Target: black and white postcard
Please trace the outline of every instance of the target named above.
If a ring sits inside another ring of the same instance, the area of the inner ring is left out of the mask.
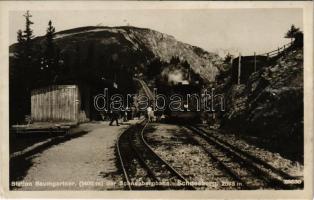
[[[271,198],[310,199],[313,191],[313,15],[313,2],[149,2],[93,1],[89,2],[65,1],[0,1],[1,115],[1,195],[7,197],[146,198],[229,198]]]

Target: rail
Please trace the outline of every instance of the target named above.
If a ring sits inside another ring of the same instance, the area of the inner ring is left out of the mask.
[[[245,164],[245,166],[255,171],[257,177],[265,180],[269,185],[277,187],[281,189],[299,189],[303,187],[303,183],[299,185],[285,185],[283,180],[293,180],[298,177],[291,176],[291,175],[276,168],[264,161],[257,157],[238,148],[206,131],[201,128],[195,126],[189,127],[189,128],[209,142],[217,146],[221,149],[240,161],[240,162]],[[217,130],[212,130],[215,131]]]
[[[117,151],[127,188],[130,190],[135,190],[140,189],[133,186],[131,179],[136,177],[130,173],[134,163],[133,159],[138,160],[140,165],[143,170],[147,172],[148,177],[154,182],[162,183],[164,179],[170,179],[174,178],[183,182],[186,185],[180,186],[172,185],[166,186],[158,184],[149,189],[169,189],[179,189],[196,190],[193,186],[187,185],[188,181],[166,161],[159,156],[150,146],[144,138],[144,131],[148,123],[145,119],[143,121],[137,124],[137,128],[128,130],[120,135],[118,139],[116,147]]]

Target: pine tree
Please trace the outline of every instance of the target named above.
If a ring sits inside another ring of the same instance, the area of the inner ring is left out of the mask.
[[[26,27],[24,31],[26,40],[29,42],[34,36],[33,35],[33,30],[29,27],[33,24],[34,24],[30,19],[32,16],[29,12],[28,10],[23,16],[25,17],[26,21]]]
[[[55,43],[54,45],[53,37],[55,32],[55,28],[52,25],[51,19],[48,23],[48,27],[46,33],[45,44],[44,57],[41,64],[42,64],[41,69],[44,72],[45,76],[46,77],[49,84],[52,84],[56,82],[58,71],[59,71],[58,66],[58,55],[56,51],[57,49]]]
[[[17,33],[17,37],[18,45],[20,45],[24,44],[25,41],[24,38],[22,30],[19,29]]]
[[[177,56],[173,56],[170,60],[170,64],[176,65],[180,63],[180,58]]]
[[[228,52],[224,59],[224,63],[230,64],[231,60],[235,57],[233,55]]]
[[[14,61],[15,65],[9,66],[14,69],[10,69],[11,73],[10,84],[10,95],[13,99],[9,102],[14,102],[14,106],[19,108],[13,111],[14,115],[12,118],[22,120],[21,116],[23,116],[30,113],[30,102],[31,90],[34,86],[35,80],[36,80],[35,59],[32,40],[34,36],[31,27],[33,23],[30,19],[32,17],[28,10],[23,16],[25,17],[25,31],[19,30],[17,33],[17,41],[18,41],[15,52]]]
[[[18,38],[19,44],[21,47],[21,52],[20,50],[21,55],[20,60],[23,66],[21,66],[23,72],[26,90],[26,94],[30,93],[30,91],[33,86],[34,80],[34,74],[38,73],[37,72],[35,68],[35,63],[34,65],[35,59],[33,46],[33,42],[32,39],[34,38],[33,31],[31,28],[31,25],[34,24],[30,19],[32,16],[28,10],[23,16],[25,17],[25,29],[22,34],[19,30],[18,34]]]
[[[17,40],[18,42],[16,47],[16,51],[14,52],[15,56],[15,57],[19,63],[17,64],[21,64],[20,63],[25,56],[24,48],[25,42],[25,38],[24,38],[22,30],[18,30],[17,35]]]
[[[291,38],[291,42],[294,37],[295,39],[295,37],[300,31],[300,29],[295,27],[295,26],[293,23],[290,28],[287,32],[285,36],[285,38]]]
[[[30,11],[27,11],[24,16],[26,21],[26,26],[24,32],[23,30],[24,36],[23,34],[24,42],[24,49],[26,58],[25,63],[27,66],[27,67],[31,68],[32,61],[33,57],[33,49],[32,40],[34,36],[33,33],[33,31],[30,26],[33,24],[35,24],[29,19],[33,16],[28,12]]]
[[[185,69],[189,70],[191,66],[190,65],[186,59],[182,64],[182,67]]]
[[[162,70],[163,64],[160,59],[160,58],[155,57],[157,58],[155,58],[151,61],[147,67],[147,72],[146,72],[149,79],[150,77],[150,79],[156,76],[160,75],[160,74]]]

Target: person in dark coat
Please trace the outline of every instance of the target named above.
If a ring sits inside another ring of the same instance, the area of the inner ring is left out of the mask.
[[[111,111],[111,120],[109,125],[112,126],[112,124],[115,120],[116,121],[116,125],[119,126],[118,117],[119,117],[119,113],[116,111],[112,111],[111,109],[110,113]]]

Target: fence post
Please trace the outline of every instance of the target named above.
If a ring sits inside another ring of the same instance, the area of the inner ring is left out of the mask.
[[[241,53],[239,53],[238,66],[238,77],[237,81],[238,85],[240,84],[241,70]]]
[[[254,72],[256,72],[256,52],[254,52]]]
[[[277,50],[277,55],[279,55],[280,50],[279,46]]]

